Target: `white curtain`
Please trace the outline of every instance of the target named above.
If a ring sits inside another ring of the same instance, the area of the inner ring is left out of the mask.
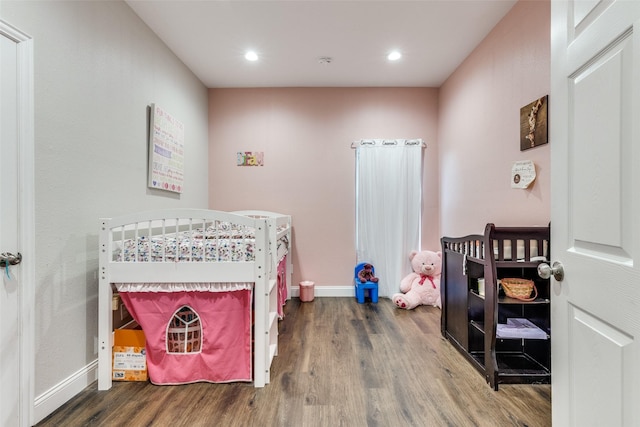
[[[399,291],[399,285],[402,278],[410,272],[409,254],[410,250],[420,250],[422,181],[422,140],[368,140],[356,142],[356,240],[357,262],[368,262],[374,265],[376,275],[379,279],[379,297],[389,297]]]

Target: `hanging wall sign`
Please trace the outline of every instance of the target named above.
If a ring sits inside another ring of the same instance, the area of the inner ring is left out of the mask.
[[[184,170],[184,125],[157,105],[151,104],[149,140],[149,166],[148,187],[179,193],[183,192]]]
[[[264,152],[252,152],[246,151],[248,152],[237,152],[237,166],[264,166]]]
[[[515,188],[522,189],[528,188],[534,181],[536,177],[535,165],[534,165],[533,161],[528,160],[524,160],[515,162],[512,167],[511,180],[511,188]]]

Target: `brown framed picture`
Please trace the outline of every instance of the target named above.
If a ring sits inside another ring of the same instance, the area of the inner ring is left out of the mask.
[[[522,151],[548,143],[548,128],[547,124],[548,110],[548,94],[519,109],[520,111],[520,150]]]

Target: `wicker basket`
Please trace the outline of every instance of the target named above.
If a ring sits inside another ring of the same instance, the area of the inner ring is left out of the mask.
[[[537,290],[533,281],[532,280],[517,278],[502,278],[500,282],[505,294],[509,297],[524,301],[532,301],[536,299],[537,295]]]

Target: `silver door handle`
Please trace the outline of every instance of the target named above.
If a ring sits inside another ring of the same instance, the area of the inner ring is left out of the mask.
[[[20,264],[22,260],[22,256],[19,252],[15,255],[11,253],[7,252],[0,254],[0,267],[3,268],[7,267],[9,265],[16,265]]]
[[[555,261],[552,267],[545,263],[539,263],[537,270],[539,277],[546,279],[550,278],[552,274],[556,280],[561,282],[564,278],[564,269],[562,263]]]

